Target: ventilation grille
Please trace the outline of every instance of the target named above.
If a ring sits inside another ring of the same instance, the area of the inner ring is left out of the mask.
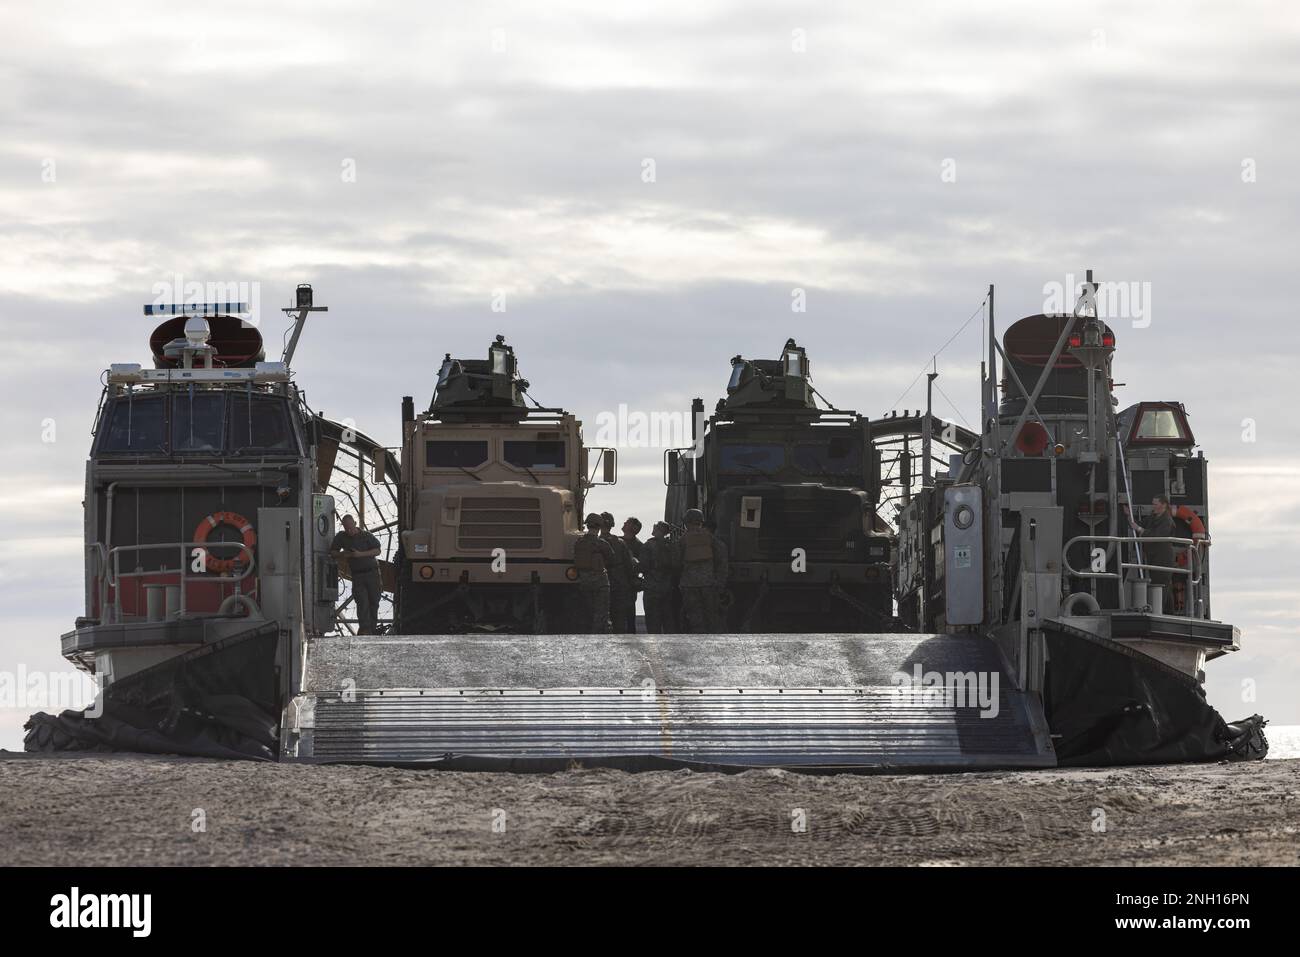
[[[540,500],[535,498],[490,497],[476,498],[466,497],[462,499],[458,541],[459,547],[464,550],[490,550],[496,548],[511,550],[540,550],[543,545],[542,522]]]

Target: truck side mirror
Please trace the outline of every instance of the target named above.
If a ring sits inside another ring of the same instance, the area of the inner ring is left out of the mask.
[[[664,485],[672,487],[683,487],[692,484],[689,480],[683,480],[682,475],[681,463],[682,453],[692,451],[688,449],[669,449],[665,451],[664,464]]]
[[[377,447],[372,450],[371,456],[373,469],[372,474],[373,483],[377,484],[383,484],[386,480],[386,464],[387,450],[381,447]]]
[[[598,481],[594,476],[588,480],[588,485],[611,485],[616,484],[617,470],[617,455],[616,450],[609,448],[584,449],[584,456],[592,451],[599,453],[598,463],[601,469],[601,476]]]

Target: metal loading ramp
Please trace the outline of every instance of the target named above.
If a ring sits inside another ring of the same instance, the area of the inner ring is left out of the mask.
[[[288,756],[321,761],[546,771],[578,764],[633,769],[678,766],[730,769],[781,767],[810,770],[915,768],[942,769],[1051,766],[1055,763],[1038,699],[1015,689],[992,642],[975,636],[896,634],[742,635],[475,635],[321,638],[309,642],[302,692],[288,708],[285,739]],[[985,676],[985,708],[974,697],[894,681],[898,673]]]

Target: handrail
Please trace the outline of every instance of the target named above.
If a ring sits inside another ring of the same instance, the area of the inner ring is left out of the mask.
[[[109,550],[101,543],[93,543],[88,549],[97,549],[103,555],[106,573],[101,579],[100,612],[102,617],[109,606],[107,590],[110,586],[117,590],[121,579],[143,577],[147,575],[170,574],[171,569],[143,570],[122,573],[120,569],[120,558],[123,553],[155,550],[178,549],[180,556],[178,571],[180,576],[180,615],[186,614],[186,584],[191,581],[203,581],[219,583],[241,583],[252,575],[256,567],[255,554],[241,541],[210,541],[206,542],[185,542],[151,543],[115,546]],[[214,547],[234,547],[248,554],[247,566],[240,575],[222,575],[215,578],[206,577],[208,573],[191,574],[188,570],[193,548],[202,548],[205,552]],[[117,610],[114,619],[120,618],[120,592],[111,606]]]
[[[1125,454],[1123,441],[1116,439],[1113,444],[1117,451],[1123,477],[1126,497],[1131,501],[1133,497],[1131,478],[1128,468]],[[1129,525],[1134,548],[1134,552],[1139,562],[1143,560],[1143,554],[1139,539],[1138,530],[1130,519]]]
[[[94,556],[95,564],[90,570],[92,580],[98,583],[97,602],[97,611],[102,619],[107,602],[107,597],[108,551],[106,546],[100,542],[93,542],[86,547],[87,554]]]
[[[1133,562],[1118,561],[1119,571],[1092,572],[1078,571],[1069,562],[1069,549],[1078,542],[1115,543],[1135,542],[1135,539],[1125,536],[1093,535],[1078,535],[1066,542],[1062,551],[1062,567],[1070,575],[1081,578],[1112,579],[1123,582],[1125,571],[1135,570],[1148,571],[1164,571],[1188,576],[1185,612],[1187,617],[1195,617],[1194,612],[1197,599],[1196,589],[1203,584],[1200,545],[1209,544],[1209,540],[1166,536],[1142,536],[1140,542],[1148,544],[1165,543],[1187,547],[1190,555],[1187,567],[1157,565],[1141,561]]]

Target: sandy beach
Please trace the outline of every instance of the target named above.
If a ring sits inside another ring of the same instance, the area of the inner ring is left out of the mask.
[[[282,765],[131,756],[22,757],[0,754],[0,842],[15,865],[552,865],[556,864],[917,865],[1295,865],[1300,863],[1300,760],[1108,769],[918,775],[806,775],[757,770],[735,775],[672,771],[633,774],[606,770],[576,770],[548,775],[476,774],[365,767]]]

